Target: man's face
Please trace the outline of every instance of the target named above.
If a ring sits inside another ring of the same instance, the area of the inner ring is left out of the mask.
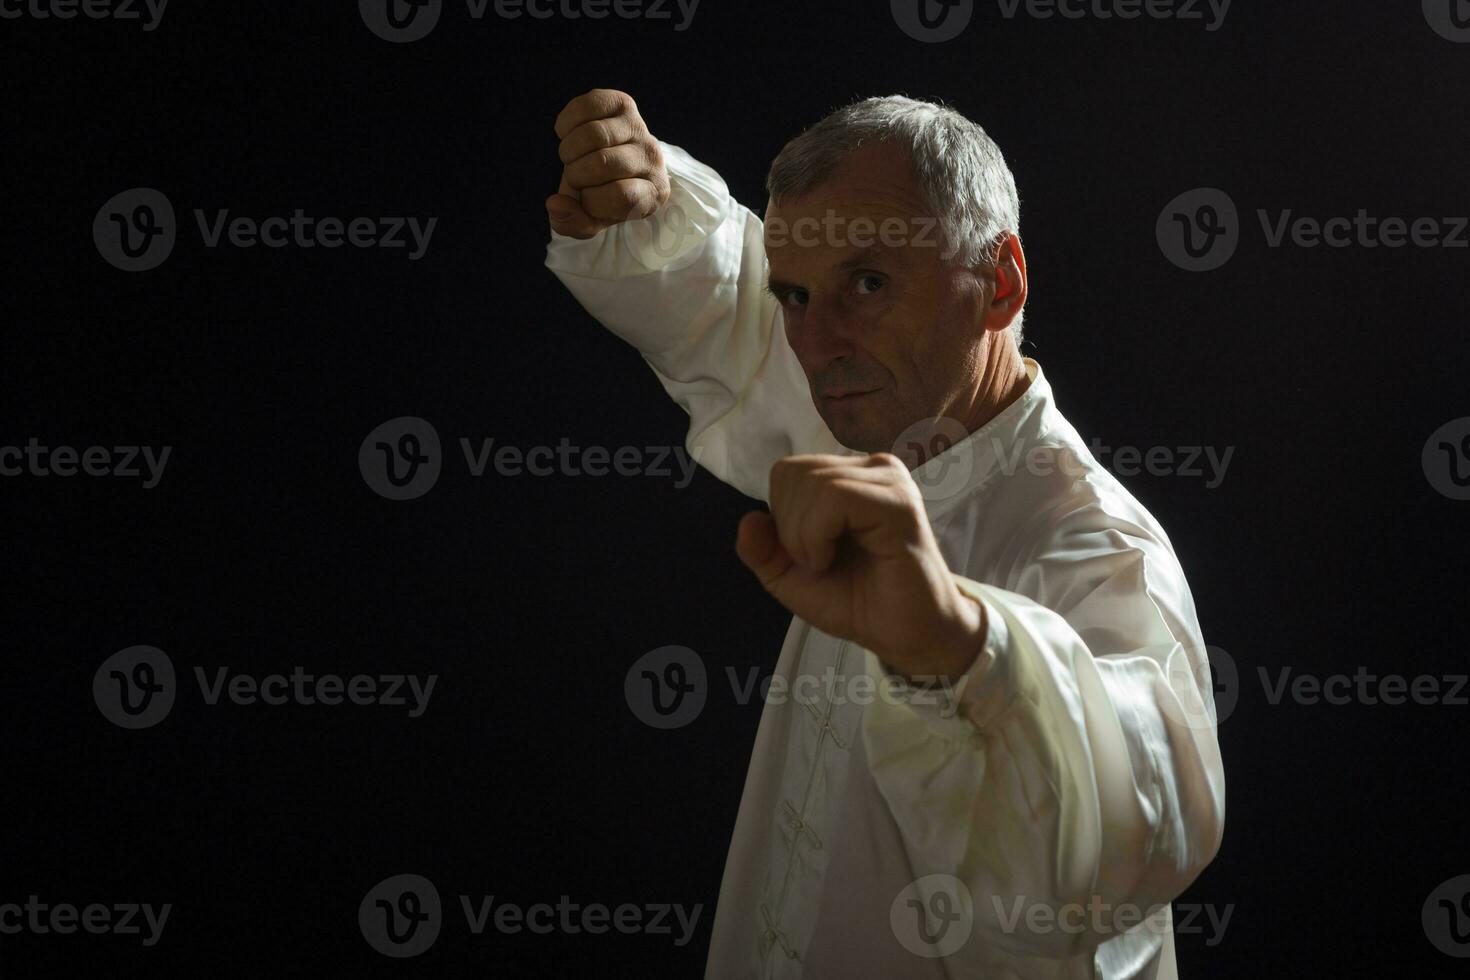
[[[892,452],[898,436],[918,420],[948,415],[964,419],[977,392],[989,337],[985,324],[993,283],[945,258],[946,246],[914,180],[904,151],[892,143],[861,146],[830,179],[800,199],[767,207],[766,238],[770,289],[782,306],[787,338],[807,377],[816,409],[841,444],[863,452]]]

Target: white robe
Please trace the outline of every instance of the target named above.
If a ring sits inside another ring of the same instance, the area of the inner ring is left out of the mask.
[[[991,626],[985,649],[945,706],[863,688],[854,678],[894,680],[875,655],[794,618],[775,668],[794,694],[769,696],[759,727],[719,896],[706,974],[709,979],[802,978],[1166,979],[1176,977],[1169,905],[1216,854],[1224,825],[1224,785],[1205,650],[1190,592],[1164,529],[1095,459],[1057,408],[1041,367],[1028,357],[1029,388],[996,418],[914,471],[939,546],[960,587],[983,601]],[[761,220],[730,197],[720,176],[676,147],[663,143],[673,197],[654,219],[624,223],[583,241],[552,233],[546,263],[593,316],[640,351],[670,396],[691,416],[686,447],[712,474],[753,497],[766,501],[771,464],[794,452],[846,453],[817,413],[775,300],[763,291],[766,269]]]

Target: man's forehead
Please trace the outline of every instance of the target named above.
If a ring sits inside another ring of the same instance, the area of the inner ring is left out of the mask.
[[[833,205],[809,210],[769,209],[764,223],[763,236],[766,258],[772,269],[792,275],[811,275],[833,271],[842,272],[871,265],[908,266],[918,258],[912,254],[919,245],[935,245],[933,229],[938,223],[909,208],[896,206],[840,207]]]
[[[800,197],[778,203],[768,200],[767,214],[791,217],[805,216],[813,211],[823,212],[829,208],[853,218],[867,212],[879,212],[901,216],[914,216],[925,207],[907,155],[897,144],[875,143],[862,146],[850,152],[828,177]]]
[[[855,269],[869,264],[907,264],[907,243],[923,238],[918,231],[935,224],[914,177],[907,154],[894,143],[874,143],[854,149],[828,178],[798,197],[767,201],[764,241],[767,258],[775,273],[773,279]]]

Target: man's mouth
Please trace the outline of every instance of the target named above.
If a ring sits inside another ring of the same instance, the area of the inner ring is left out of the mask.
[[[827,393],[822,396],[826,400],[838,402],[856,399],[868,394],[875,393],[878,389],[869,389],[871,390],[854,391],[834,393]]]

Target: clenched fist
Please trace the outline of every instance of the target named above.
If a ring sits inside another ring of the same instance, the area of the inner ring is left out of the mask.
[[[557,117],[555,127],[563,169],[558,193],[548,197],[545,203],[552,229],[561,234],[582,239],[590,238],[611,225],[652,215],[669,199],[670,185],[660,148],[639,114],[633,98],[624,92],[597,88],[570,101]]]
[[[780,459],[770,471],[770,510],[747,513],[737,529],[736,553],[777,600],[818,629],[852,641],[877,654],[888,668],[911,679],[950,679],[966,671],[982,650],[987,625],[983,606],[958,588],[941,554],[928,521],[921,494],[905,465],[890,453],[860,456],[800,455]]]

